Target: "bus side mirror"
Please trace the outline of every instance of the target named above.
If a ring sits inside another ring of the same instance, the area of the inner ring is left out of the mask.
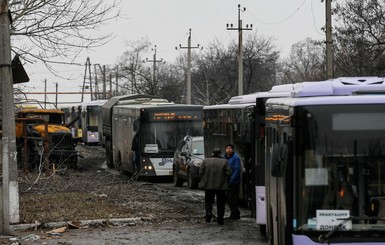
[[[284,173],[288,156],[288,149],[286,144],[275,144],[273,150],[272,156],[271,175],[275,177],[282,177]]]

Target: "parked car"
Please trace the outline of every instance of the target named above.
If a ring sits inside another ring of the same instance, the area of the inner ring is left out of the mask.
[[[177,148],[174,155],[173,164],[173,177],[175,186],[179,187],[183,186],[183,182],[187,182],[189,188],[193,189],[197,188],[200,180],[199,175],[199,169],[201,165],[204,158],[204,145],[203,136],[185,136],[183,140],[178,143]]]

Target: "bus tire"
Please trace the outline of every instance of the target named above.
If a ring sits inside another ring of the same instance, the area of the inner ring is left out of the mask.
[[[174,185],[177,187],[182,187],[183,185],[183,181],[179,176],[177,172],[177,170],[175,166],[173,168],[173,177]]]

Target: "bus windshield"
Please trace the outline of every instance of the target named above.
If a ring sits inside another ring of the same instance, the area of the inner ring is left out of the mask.
[[[152,121],[141,124],[141,138],[140,142],[143,153],[173,152],[174,152],[176,148],[178,143],[187,135],[194,136],[202,136],[203,134],[202,121],[167,121],[155,122]]]
[[[297,135],[297,144],[295,175],[297,197],[295,210],[296,228],[303,230],[333,230],[344,218],[349,220],[342,226],[341,230],[385,229],[385,118],[383,105],[324,105],[320,106],[308,106],[297,108]]]

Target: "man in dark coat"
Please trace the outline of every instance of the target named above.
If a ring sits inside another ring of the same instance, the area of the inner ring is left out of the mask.
[[[217,200],[217,220],[219,225],[224,225],[224,219],[226,196],[226,190],[228,189],[227,180],[231,174],[231,170],[228,164],[226,159],[221,158],[221,149],[215,148],[211,157],[204,160],[203,161],[199,171],[200,176],[201,180],[199,186],[205,190],[205,200],[206,222],[210,224],[212,217],[212,212],[215,196]]]

